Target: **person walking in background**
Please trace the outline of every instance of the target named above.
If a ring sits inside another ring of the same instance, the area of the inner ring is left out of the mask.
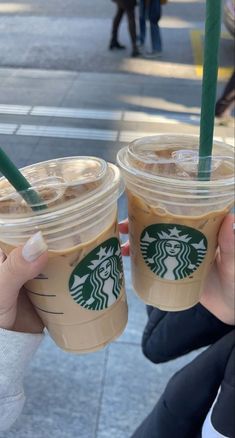
[[[215,115],[217,124],[222,125],[228,125],[232,121],[231,114],[235,106],[235,70],[234,70],[225,87],[221,97],[217,100],[215,111]],[[227,0],[224,6],[224,23],[228,31],[232,37],[235,37],[235,0]]]
[[[146,57],[153,58],[157,57],[161,55],[162,49],[162,42],[159,24],[158,24],[161,17],[162,10],[161,9],[161,0],[140,0],[139,7],[139,16],[140,38],[140,47],[144,48],[146,37],[146,20],[149,20],[150,24],[151,47],[151,51],[146,53]]]
[[[136,27],[135,14],[136,0],[113,0],[117,5],[117,10],[113,20],[112,30],[112,34],[110,43],[109,48],[111,50],[115,49],[120,50],[127,48],[119,42],[118,37],[118,33],[121,21],[125,13],[127,15],[129,32],[132,45],[132,51],[131,56],[136,57],[140,55],[137,45],[136,38]]]
[[[218,123],[221,124],[227,124],[230,120],[231,113],[235,105],[235,70],[234,70],[232,75],[229,80],[224,90],[222,95],[218,100],[216,104],[215,113],[216,118]]]

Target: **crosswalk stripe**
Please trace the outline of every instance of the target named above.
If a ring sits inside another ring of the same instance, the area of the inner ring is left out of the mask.
[[[27,115],[29,112],[31,108],[31,106],[17,105],[8,105],[0,104],[0,114],[5,114],[22,115]]]
[[[151,114],[142,112],[138,112],[124,111],[123,121],[133,122],[152,123],[172,124],[187,123],[194,124],[198,125],[200,122],[200,117],[195,115],[194,116],[190,115],[177,114],[173,113],[168,113],[166,116],[157,114]]]
[[[159,132],[147,131],[138,131],[114,130],[92,129],[74,128],[63,126],[46,126],[40,125],[20,124],[0,123],[0,134],[7,135],[12,135],[40,137],[62,138],[69,139],[99,140],[117,142],[115,141],[124,142],[130,142],[138,138],[159,134]],[[234,137],[214,137],[215,140],[224,142],[233,146],[234,147]]]
[[[117,111],[113,110],[107,111],[99,110],[72,108],[44,107],[36,106],[30,111],[30,115],[37,116],[48,116],[68,118],[94,119],[99,120],[115,120],[119,121],[122,117],[122,111]]]
[[[130,142],[135,140],[136,139],[143,137],[151,136],[152,135],[156,135],[156,133],[152,132],[150,134],[149,130],[148,132],[128,131],[121,131],[119,135],[119,141],[122,142]]]
[[[44,116],[63,118],[85,119],[96,120],[108,120],[129,122],[150,123],[175,124],[184,123],[188,123],[192,125],[197,125],[200,123],[200,119],[199,115],[187,115],[178,113],[170,112],[165,115],[151,113],[140,111],[103,110],[95,109],[72,108],[60,107],[15,105],[7,105],[2,104],[0,107],[0,114],[20,115],[24,115],[46,117]]]
[[[233,146],[234,148],[235,146],[235,138],[233,137],[226,137],[225,140],[225,142]]]
[[[83,139],[92,140],[101,140],[116,141],[118,133],[117,131],[107,130],[90,129],[74,128],[51,126],[27,125],[21,124],[18,128],[15,135],[28,136],[48,137],[63,138]]]
[[[14,134],[18,126],[17,124],[10,124],[0,123],[0,134],[3,134],[10,135]]]

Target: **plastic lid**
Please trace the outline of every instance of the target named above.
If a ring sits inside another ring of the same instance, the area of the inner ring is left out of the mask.
[[[199,158],[198,151],[198,145],[199,141],[197,136],[169,135],[160,135],[158,136],[152,136],[137,140],[133,142],[127,147],[118,152],[118,163],[124,171],[135,176],[154,181],[165,180],[182,182],[189,181],[201,184],[197,179]],[[211,161],[211,181],[217,181],[233,179],[234,171],[233,162],[234,164],[234,156],[232,146],[227,145],[218,142],[214,142],[214,149],[212,157],[205,157]]]
[[[44,203],[48,208],[37,212],[37,214],[46,214],[74,204],[79,207],[83,208],[95,199],[96,197],[97,201],[104,197],[107,192],[114,191],[121,191],[120,184],[120,175],[118,170],[114,165],[110,164],[99,158],[82,156],[83,157],[72,157],[57,159],[35,164],[22,169],[22,172],[32,185],[32,189],[38,191]],[[0,178],[0,216],[7,214],[26,215],[33,214],[31,207],[38,207],[41,204],[34,204],[29,206],[23,199],[20,193],[17,193],[13,187],[7,182],[5,178]]]

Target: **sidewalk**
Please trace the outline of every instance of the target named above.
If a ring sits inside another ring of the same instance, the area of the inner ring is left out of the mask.
[[[98,155],[110,161],[115,161],[116,152],[126,141],[145,134],[164,132],[174,132],[195,133],[199,130],[200,81],[193,81],[150,77],[146,78],[136,75],[88,73],[80,73],[8,69],[0,71],[0,93],[1,97],[0,114],[0,140],[3,147],[14,159],[18,165],[25,165],[37,161],[65,155],[86,154]],[[140,346],[142,333],[146,320],[145,305],[135,296],[131,285],[129,261],[125,260],[125,270],[129,309],[129,320],[127,328],[120,338],[101,352],[83,356],[72,355],[59,350],[47,335],[28,371],[25,381],[27,401],[22,415],[10,432],[0,435],[0,438],[66,438],[128,438],[146,415],[150,412],[163,390],[171,375],[194,356],[193,355],[162,365],[154,366],[143,357]],[[216,127],[216,135],[223,139],[231,139],[233,135],[232,128]],[[125,202],[122,198],[120,214],[123,219],[126,214]]]
[[[58,156],[80,154],[92,154],[96,153],[107,160],[115,162],[117,152],[121,145],[141,136],[167,132],[195,134],[199,132],[201,81],[197,79],[156,78],[152,76],[129,74],[82,73],[59,71],[12,69],[0,69],[0,138],[1,144],[20,166],[44,159],[49,159]],[[233,127],[220,127],[215,127],[215,136],[230,143],[233,141]],[[220,83],[219,87],[220,91],[224,85]]]

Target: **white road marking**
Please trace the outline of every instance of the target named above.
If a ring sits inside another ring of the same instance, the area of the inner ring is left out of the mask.
[[[152,114],[144,112],[138,112],[124,111],[124,114],[123,121],[133,122],[150,123],[173,124],[185,123],[196,124],[198,125],[200,122],[200,118],[199,116],[185,115],[181,114],[169,113],[166,115]]]
[[[152,124],[159,124],[178,125],[184,123],[192,125],[200,125],[200,116],[187,114],[175,113],[168,113],[163,115],[139,111],[104,110],[94,109],[72,108],[59,107],[39,106],[0,104],[0,114],[22,116],[30,116],[64,118],[96,120],[109,120],[121,122],[130,122]],[[103,129],[87,129],[62,126],[48,126],[44,125],[0,123],[0,134],[9,135],[13,134],[18,135],[45,137],[64,138],[91,140],[118,141],[123,142],[130,142],[141,137],[157,134],[159,132],[128,130],[121,130],[117,127],[115,130]],[[234,146],[234,137],[216,137],[217,140],[225,142]]]
[[[226,137],[225,140],[225,142],[233,146],[234,148],[235,146],[235,138],[233,137]]]
[[[120,131],[119,138],[117,139],[121,142],[130,142],[135,140],[136,139],[143,137],[152,136],[150,135],[155,135],[158,133],[151,132],[147,132],[129,131]]]
[[[22,115],[27,115],[29,112],[31,108],[31,106],[17,105],[8,105],[0,104],[0,114],[5,114]]]
[[[122,111],[108,110],[105,111],[101,110],[69,108],[55,107],[46,107],[34,106],[30,112],[30,115],[37,116],[47,116],[67,118],[84,119],[110,120],[121,120],[122,116]]]
[[[3,134],[10,135],[14,134],[18,126],[17,124],[0,123],[0,134]]]
[[[74,128],[53,126],[31,125],[21,124],[18,128],[15,135],[30,136],[46,137],[63,138],[82,139],[91,140],[100,140],[117,141],[118,131],[106,130]]]
[[[38,116],[42,117],[49,116],[47,117],[70,118],[79,119],[102,120],[124,121],[129,122],[150,123],[173,124],[185,123],[189,124],[196,125],[200,124],[200,119],[199,115],[188,115],[172,112],[165,115],[136,111],[105,110],[94,109],[72,108],[58,107],[36,106],[14,105],[6,105],[2,104],[0,107],[0,114],[23,115]]]
[[[115,142],[129,142],[142,137],[157,135],[160,132],[147,131],[143,132],[143,131],[110,130],[94,129],[87,129],[56,126],[31,125],[29,124],[16,124],[0,123],[0,134],[7,135],[13,135],[39,137],[44,137],[72,139],[97,140]],[[213,137],[218,141],[226,142],[234,147],[234,138],[230,137],[222,138],[224,137]]]

